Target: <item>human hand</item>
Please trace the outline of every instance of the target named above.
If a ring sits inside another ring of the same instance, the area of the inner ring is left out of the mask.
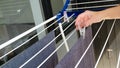
[[[85,27],[89,27],[87,26],[94,24],[92,23],[96,23],[102,21],[102,15],[100,15],[99,11],[87,11],[89,10],[86,11],[82,13],[76,18],[76,22],[75,23],[76,29],[79,29],[79,26],[81,28]]]

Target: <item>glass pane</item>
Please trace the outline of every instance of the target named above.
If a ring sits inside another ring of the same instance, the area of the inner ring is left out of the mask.
[[[0,44],[1,44],[13,38],[29,29],[35,26],[33,18],[33,16],[29,0],[0,0]],[[10,45],[1,50],[0,51],[0,56],[1,56],[8,52],[12,49],[18,46],[22,43],[29,39],[31,37],[35,34],[37,33],[35,32],[30,33],[32,34],[27,35],[27,37],[25,37]],[[29,46],[27,44],[31,43],[29,42],[25,45],[26,46],[21,48],[17,50],[15,55],[15,52],[13,52],[6,57],[4,59],[0,60],[0,64],[2,64],[2,62],[5,62],[11,58],[17,54],[18,54],[26,48]]]

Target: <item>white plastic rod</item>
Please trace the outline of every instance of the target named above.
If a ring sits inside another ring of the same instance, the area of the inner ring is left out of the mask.
[[[30,41],[31,40],[38,36],[40,34],[47,29],[56,23],[64,17],[62,16],[61,18],[57,20],[53,23],[38,33],[32,37],[21,44],[19,45],[18,46],[7,53],[0,57],[0,59],[4,58],[6,56],[19,48]],[[58,26],[52,31],[54,31],[60,27]]]
[[[75,5],[84,4],[97,3],[106,2],[117,1],[115,0],[102,0],[100,1],[94,1],[88,2],[76,3],[72,3],[67,5]]]
[[[60,31],[62,35],[63,41],[64,41],[67,52],[69,52],[69,47],[67,42],[65,36],[62,25],[62,23],[57,24],[59,25]]]
[[[21,34],[6,42],[0,45],[0,50],[9,45],[20,39],[25,36],[29,34],[35,30],[36,30],[47,23],[57,18],[57,15],[53,17],[38,25],[32,28]]]
[[[23,43],[18,46],[7,53],[0,57],[0,59],[4,58],[6,56],[19,48],[28,42],[33,39],[41,33],[51,26],[57,22],[64,17],[61,17],[61,18],[57,20],[49,26],[47,27],[43,30],[35,35],[29,39],[27,40]],[[75,20],[67,27],[66,28],[64,31],[68,29],[75,21]],[[60,27],[58,26],[52,31],[54,31]],[[64,24],[66,22],[61,23]],[[71,17],[70,16],[70,18],[71,18]]]
[[[120,64],[120,51],[119,54],[117,65],[116,68],[119,68]]]
[[[106,7],[110,7],[120,5],[118,4],[114,4],[112,5],[108,5],[96,6],[85,7],[75,8],[71,8],[65,9],[68,11],[74,10],[83,9],[95,8]]]
[[[94,68],[97,68],[97,66],[101,58],[106,46],[111,34],[116,21],[116,18],[113,23],[109,33],[105,42],[101,52],[95,65]]]
[[[84,57],[91,46],[97,36],[103,25],[105,21],[106,20],[104,20],[97,31],[95,35],[88,46],[84,53],[83,53],[81,57],[78,61],[74,68],[78,68],[79,65]]]
[[[72,25],[73,25],[76,20],[75,20],[71,23],[69,23],[71,24],[67,26],[64,30],[65,31]]]
[[[62,23],[57,24],[59,25],[60,31],[62,35],[63,41],[64,41],[67,52],[69,52],[69,47],[65,37],[64,31],[62,25]],[[71,17],[67,19],[69,19],[73,16],[76,14],[73,14],[70,16]],[[72,24],[74,22],[73,20]],[[65,28],[65,30],[66,30],[66,29]]]
[[[52,54],[53,55],[63,46],[64,42],[63,42],[50,54],[40,65],[36,68],[40,68],[51,56],[52,58]],[[67,40],[74,34],[76,30],[74,29],[72,33],[68,36],[66,40]]]
[[[80,26],[80,22],[79,25],[79,27],[78,25],[80,36],[84,37],[82,38],[85,39],[85,31],[86,27],[81,28]]]
[[[40,65],[36,68],[39,68],[51,57],[56,53],[58,49],[59,49],[63,46],[64,42],[63,42],[50,54]]]
[[[84,28],[79,28],[79,32],[80,34],[83,38],[84,39],[85,39],[85,35],[86,27],[82,27]]]
[[[46,45],[39,51],[28,60],[23,64],[18,68],[22,68],[33,59],[38,55],[45,49],[53,42],[61,35],[61,33],[58,35]]]
[[[19,67],[20,68],[22,68],[33,59],[45,49],[54,41],[61,35],[61,33],[58,35],[45,46],[39,51],[28,60]],[[74,14],[73,14],[68,18],[70,19]],[[63,23],[65,23],[64,21]],[[62,24],[62,23],[61,22],[61,24]],[[56,26],[56,28],[57,28],[57,27]]]

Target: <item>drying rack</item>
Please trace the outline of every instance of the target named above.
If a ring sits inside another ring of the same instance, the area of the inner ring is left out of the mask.
[[[0,50],[1,50],[6,47],[17,41],[22,38],[26,36],[32,32],[36,30],[50,22],[54,20],[57,20],[55,21],[50,25],[43,30],[38,33],[29,39],[25,41],[25,42],[13,49],[7,53],[0,57],[0,59],[2,59],[8,55],[9,54],[16,50],[28,42],[33,39],[44,31],[48,29],[50,27],[56,23],[58,23],[59,27],[58,25],[53,31],[57,30],[55,29],[60,29],[60,34],[59,34],[45,46],[39,51],[28,60],[23,64],[19,67],[21,68],[23,67],[34,58],[46,48],[61,35],[63,40],[63,41],[48,57],[36,68],[40,68],[47,60],[63,46],[64,43],[67,51],[68,53],[70,49],[68,45],[67,41],[76,31],[75,29],[72,31],[68,37],[66,37],[64,32],[72,25],[74,24],[75,20],[72,20],[74,21],[70,23],[69,26],[68,26],[64,29],[63,30],[62,24],[63,24],[68,21],[70,20],[68,19],[75,18],[79,15],[77,14],[79,14],[83,12],[87,9],[96,10],[96,11],[105,9],[109,7],[116,6],[119,4],[113,4],[98,6],[82,7],[78,8],[72,7],[70,6],[77,5],[90,4],[95,3],[110,2],[115,1],[113,0],[107,1],[109,0],[103,1],[104,0],[100,1],[92,1],[88,2],[76,3],[71,3],[72,0],[66,0],[66,2],[62,10],[56,15],[51,18],[50,18],[42,23],[30,29],[19,35],[15,37],[0,45]],[[76,64],[74,68],[78,68],[78,66],[81,62],[84,57],[91,46],[95,39],[102,27],[105,21],[105,19],[100,26],[96,33],[93,37],[93,38],[89,44],[87,48],[80,58]],[[114,26],[116,22],[116,19],[114,20],[108,35],[106,40],[103,46],[102,50],[96,63],[94,67],[95,68],[97,68],[97,66],[100,60],[105,49],[106,45],[108,41]],[[119,56],[118,62],[116,68],[119,68],[120,58],[120,53]],[[64,13],[65,11],[67,16],[66,17],[67,19],[63,21],[62,19],[66,16],[65,15]]]

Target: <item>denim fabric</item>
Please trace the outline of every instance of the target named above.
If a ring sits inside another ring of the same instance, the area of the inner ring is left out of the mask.
[[[0,67],[3,68],[19,68],[19,66],[20,66],[35,54],[42,48],[47,44],[54,38],[55,38],[54,32],[51,32],[44,37],[44,38],[37,42],[27,49],[13,58],[9,61]],[[37,56],[26,65],[22,68],[35,68],[44,60],[55,50],[55,42],[53,42],[49,45],[51,46],[49,46]],[[54,68],[55,66],[58,62],[57,54],[56,53],[40,68]]]
[[[74,67],[80,58],[87,47],[91,41],[92,39],[92,34],[91,27],[89,27],[88,29],[87,27],[85,38],[84,40],[81,36],[79,39],[75,44],[70,50],[63,58],[58,64],[55,68],[74,68]],[[94,68],[95,60],[94,55],[93,44],[87,53],[82,61],[78,67],[79,68]]]

